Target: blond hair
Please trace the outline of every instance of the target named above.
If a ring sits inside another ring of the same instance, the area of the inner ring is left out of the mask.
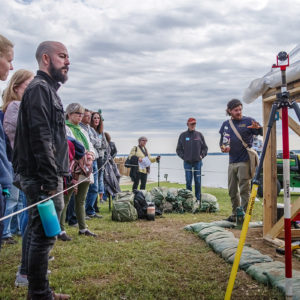
[[[14,44],[5,37],[0,34],[0,57],[4,55],[8,52],[9,48],[13,48]]]
[[[8,106],[11,102],[16,100],[21,101],[21,99],[19,99],[17,94],[15,90],[18,87],[27,80],[34,76],[34,74],[30,71],[22,69],[16,71],[11,78],[7,87],[4,92],[3,99],[3,107],[2,109],[5,114],[6,111]]]

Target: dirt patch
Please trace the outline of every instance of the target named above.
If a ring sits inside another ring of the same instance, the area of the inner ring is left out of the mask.
[[[280,254],[276,253],[276,248],[269,245],[263,240],[263,229],[262,227],[260,228],[249,228],[247,234],[247,236],[245,244],[254,248],[261,252],[263,254],[270,256],[273,260],[283,262],[284,264],[285,260],[285,256]],[[296,270],[300,271],[300,261],[298,258],[294,257],[292,259],[292,266],[294,270]],[[234,229],[231,229],[237,239],[240,237],[241,230]]]

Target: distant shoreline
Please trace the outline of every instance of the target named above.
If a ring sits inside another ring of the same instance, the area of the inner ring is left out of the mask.
[[[174,156],[178,155],[175,153],[151,153],[152,156],[159,156],[157,155],[164,156]],[[228,155],[228,153],[216,152],[212,152],[207,154],[207,155],[211,155],[214,156],[219,155],[217,156],[222,155]],[[126,157],[130,154],[117,154],[117,157]],[[289,152],[293,152],[297,154],[300,154],[300,150],[292,150]],[[278,151],[277,152],[277,153],[281,153],[282,151],[280,150]]]

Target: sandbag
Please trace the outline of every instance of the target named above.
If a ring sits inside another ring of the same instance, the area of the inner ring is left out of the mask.
[[[201,196],[201,207],[199,207],[199,211],[202,212],[215,212],[219,210],[219,205],[217,201],[217,198],[213,195],[205,193],[202,193]]]
[[[272,269],[265,273],[265,274],[268,279],[268,280],[272,286],[277,288],[284,293],[285,293],[285,269],[284,269],[278,268],[280,269]],[[293,300],[300,300],[300,272],[298,271],[293,270],[292,276],[293,296]]]
[[[274,262],[258,263],[254,264],[250,266],[249,267],[246,271],[246,273],[259,282],[260,282],[266,285],[270,283],[268,278],[266,274],[271,271],[274,270],[282,270],[283,275],[285,271],[285,267],[284,263],[277,261],[272,261]]]
[[[195,223],[188,225],[184,227],[185,230],[190,231],[197,233],[199,233],[202,229],[213,226],[215,226],[210,223],[200,222],[199,223]]]
[[[227,231],[215,232],[207,236],[205,240],[207,244],[208,243],[211,242],[211,241],[220,239],[229,238],[234,238],[234,234],[232,232],[225,230]]]
[[[234,223],[224,220],[218,220],[220,221],[216,221],[209,223],[212,224],[215,226],[217,226],[225,228],[234,228],[236,225]]]
[[[215,232],[224,232],[225,230],[226,229],[216,226],[211,226],[206,228],[205,228],[201,230],[198,234],[199,237],[203,239],[204,239],[209,235]]]
[[[222,238],[224,239],[219,239],[211,241],[210,241],[209,245],[216,253],[221,254],[224,250],[229,249],[236,248],[238,244],[239,240],[235,238]]]
[[[250,247],[245,246],[243,249],[243,251],[240,260],[239,267],[244,270],[245,270],[250,266],[256,263],[271,262],[273,261],[273,259],[267,255],[264,255],[262,254],[257,250]],[[234,253],[225,260],[229,262],[230,262],[232,265],[235,257],[235,253]]]

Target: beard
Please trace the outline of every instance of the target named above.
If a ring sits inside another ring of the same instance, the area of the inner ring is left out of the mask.
[[[51,58],[50,61],[49,72],[52,78],[57,82],[65,83],[66,82],[68,78],[67,73],[65,74],[62,73],[62,70],[66,69],[67,70],[69,69],[68,66],[67,66],[60,68],[55,68],[55,66],[53,64]]]

